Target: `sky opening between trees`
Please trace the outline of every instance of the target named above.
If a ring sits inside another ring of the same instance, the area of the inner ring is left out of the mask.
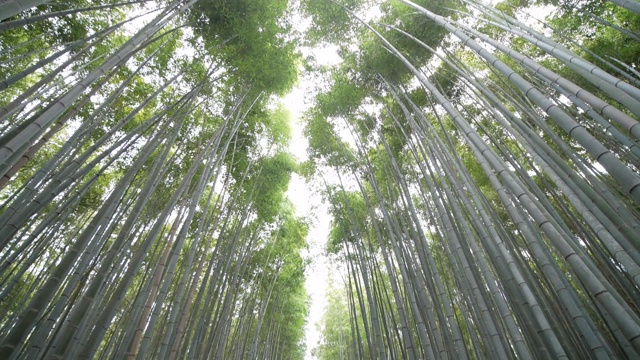
[[[469,0],[206,0],[72,1],[6,0],[0,4],[0,359],[616,359],[640,357],[640,3],[628,0],[508,0],[492,4]],[[324,313],[317,327],[322,339],[307,349],[304,335],[310,301],[304,284],[313,260],[307,248],[315,216],[300,216],[286,193],[293,173],[303,177],[328,208],[331,222],[322,255],[329,258],[331,277]],[[308,82],[307,111],[294,120],[281,99],[300,81]],[[300,121],[309,146],[304,156],[290,152],[294,121]],[[304,49],[334,47],[342,61],[326,66]]]

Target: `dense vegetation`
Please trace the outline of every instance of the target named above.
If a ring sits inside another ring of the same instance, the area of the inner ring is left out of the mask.
[[[0,358],[239,358],[302,357],[307,300],[304,285],[305,262],[301,256],[308,227],[304,219],[296,217],[284,194],[296,162],[286,151],[290,135],[288,114],[271,100],[274,94],[286,93],[296,79],[298,58],[294,40],[283,37],[289,25],[284,21],[287,1],[147,2],[138,4],[77,1],[71,4],[38,6],[6,20],[1,34],[3,93],[1,152],[3,181],[1,224],[2,274],[2,344]]]
[[[314,179],[325,182],[322,192],[329,203],[334,221],[326,249],[343,279],[333,284],[321,328],[324,340],[313,351],[321,359],[401,358],[408,359],[463,358],[507,359],[592,358],[637,358],[640,352],[639,281],[640,187],[638,147],[640,117],[637,63],[640,28],[637,4],[590,1],[554,3],[503,2],[492,8],[474,1],[400,1],[383,2],[379,18],[365,22],[367,4],[351,3],[349,25],[338,26],[351,32],[336,39],[345,60],[338,66],[322,70],[324,83],[318,90],[315,106],[307,113],[307,131],[310,141],[310,161],[304,166]],[[545,24],[531,18],[544,5],[553,10]]]
[[[193,0],[116,2],[85,0],[48,4],[38,0],[7,0],[0,5],[0,359],[146,358],[251,359],[300,359],[305,356],[304,327],[309,305],[304,285],[307,260],[302,257],[310,221],[298,217],[285,195],[292,172],[302,173],[326,200],[333,220],[326,250],[336,272],[321,325],[322,340],[312,352],[319,359],[459,359],[638,358],[640,354],[640,76],[640,4],[624,0],[539,2],[507,1],[492,6],[474,1]],[[313,105],[303,116],[309,144],[308,160],[300,164],[287,152],[292,120],[277,99],[292,89],[302,68],[316,85]],[[335,66],[322,66],[298,52],[301,46],[336,45],[343,62]],[[544,23],[533,18],[541,7],[552,10]],[[311,25],[300,34],[295,25],[304,19]]]

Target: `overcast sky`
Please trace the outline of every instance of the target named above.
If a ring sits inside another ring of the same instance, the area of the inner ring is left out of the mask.
[[[319,342],[321,335],[316,326],[322,315],[324,309],[328,275],[328,265],[323,254],[323,249],[329,232],[330,218],[327,212],[328,208],[322,201],[319,195],[314,193],[299,175],[293,173],[287,195],[296,208],[296,215],[306,217],[312,221],[307,240],[310,252],[306,255],[313,260],[306,272],[306,289],[311,301],[307,325],[305,330],[307,350],[306,359],[312,359],[310,352]],[[292,140],[288,150],[300,161],[306,161],[308,142],[303,134],[302,113],[311,105],[305,102],[305,94],[309,94],[314,84],[302,75],[299,83],[282,101],[285,107],[292,115]],[[305,50],[303,55],[313,55],[319,65],[333,65],[339,63],[341,60],[336,51],[337,47]]]

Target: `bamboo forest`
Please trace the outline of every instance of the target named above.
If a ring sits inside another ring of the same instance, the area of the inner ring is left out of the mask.
[[[640,359],[640,2],[629,0],[0,0],[0,359],[540,359]],[[305,186],[305,191],[292,190],[294,180]]]

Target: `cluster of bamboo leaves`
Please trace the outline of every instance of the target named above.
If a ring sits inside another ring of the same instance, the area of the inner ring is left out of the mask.
[[[288,114],[283,109],[271,105],[273,96],[287,92],[296,79],[298,57],[286,17],[287,0],[239,1],[75,1],[47,4],[43,1],[11,0],[0,3],[0,228],[0,359],[162,358],[233,359],[303,358],[303,330],[308,306],[304,285],[305,260],[301,256],[308,228],[284,195],[297,162],[286,150],[290,135]]]
[[[640,73],[637,69],[640,52],[640,5],[631,1],[562,1],[552,4],[509,1],[492,6],[471,0],[455,1],[390,0],[379,4],[380,16],[371,19],[369,1],[328,2],[304,8],[328,37],[316,36],[310,41],[335,43],[344,61],[339,66],[321,68],[315,106],[305,115],[310,159],[304,168],[330,204],[333,222],[326,249],[341,276],[330,289],[326,311],[320,327],[324,337],[313,353],[321,359],[544,359],[559,358],[588,359],[639,358],[640,354],[640,136]],[[534,9],[553,5],[553,13],[545,23],[536,20]]]

